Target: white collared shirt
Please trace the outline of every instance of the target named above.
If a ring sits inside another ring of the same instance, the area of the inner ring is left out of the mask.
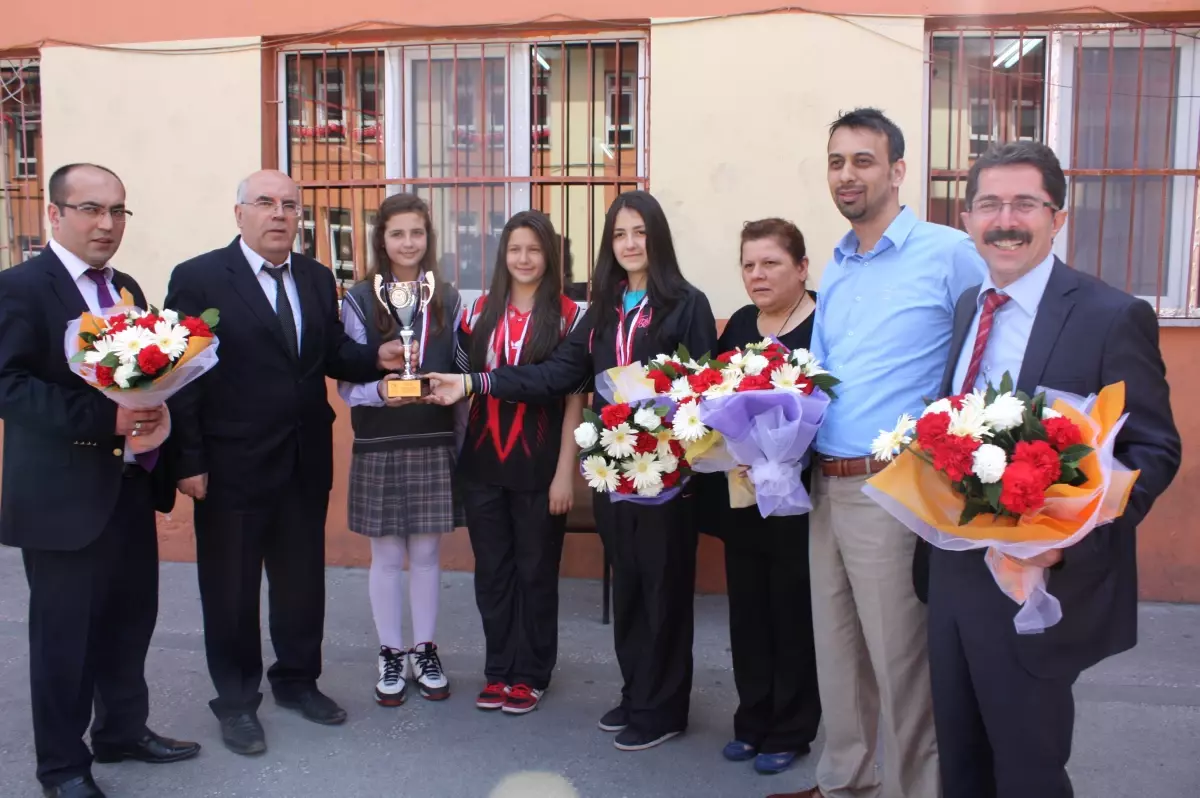
[[[267,265],[275,266],[259,255],[247,245],[243,238],[239,237],[239,242],[243,252],[258,282],[262,288],[272,308],[277,309],[277,297],[278,285],[274,278],[263,271],[263,267]],[[287,296],[291,304],[296,330],[297,345],[302,339],[302,318],[300,300],[296,283],[292,272],[291,253],[285,261],[289,268],[283,272],[283,281]]]

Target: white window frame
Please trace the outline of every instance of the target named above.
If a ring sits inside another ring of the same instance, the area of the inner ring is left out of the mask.
[[[18,120],[14,131],[16,140],[14,149],[15,161],[15,172],[14,177],[18,179],[36,179],[39,175],[39,164],[37,154],[37,133],[40,123],[28,121],[22,122]]]
[[[605,142],[611,156],[615,156],[618,134],[632,133],[632,142],[628,144],[622,143],[621,150],[637,147],[638,114],[640,110],[637,101],[638,76],[634,71],[619,70],[605,74]],[[618,92],[622,95],[631,95],[631,112],[635,117],[629,125],[620,124],[619,116],[620,110],[620,101],[617,96]],[[620,89],[616,88],[618,75],[620,80]],[[614,110],[618,118],[613,118]]]
[[[352,280],[356,275],[353,258],[349,261],[341,260],[338,255],[337,235],[344,232],[349,234],[353,245],[355,242],[353,208],[331,207],[326,208],[326,229],[330,247],[330,265],[334,272],[335,277],[339,280],[344,279],[337,273],[349,271]],[[347,224],[333,222],[334,214],[343,215],[351,221]]]
[[[294,251],[307,255],[304,249],[304,236],[307,232],[312,238],[314,250],[313,257],[316,258],[316,222],[313,214],[314,210],[313,206],[303,206],[301,221],[297,231],[297,237],[293,247]]]
[[[1191,257],[1190,233],[1195,212],[1195,193],[1188,189],[1188,180],[1171,178],[1169,197],[1168,239],[1165,251],[1167,264],[1162,296],[1138,296],[1165,311],[1186,311]],[[1175,148],[1171,168],[1193,169],[1197,161],[1197,137],[1200,126],[1200,65],[1196,39],[1186,35],[1176,35],[1174,45],[1179,51],[1177,83],[1173,90],[1177,97],[1173,116]],[[1072,85],[1056,85],[1048,109],[1047,143],[1054,149],[1065,169],[1072,164],[1074,97]],[[1052,66],[1056,75],[1074,75],[1076,50],[1081,44],[1077,33],[1054,33],[1051,40]],[[1108,49],[1110,42],[1107,28],[1097,28],[1095,34],[1084,34],[1082,46]],[[1171,47],[1171,34],[1146,31],[1143,42],[1148,50]],[[1070,214],[1055,241],[1053,253],[1066,261],[1071,221]],[[1133,35],[1115,36],[1112,40],[1113,47],[1132,48],[1143,46],[1141,31]],[[1143,164],[1141,168],[1161,168],[1160,164]]]

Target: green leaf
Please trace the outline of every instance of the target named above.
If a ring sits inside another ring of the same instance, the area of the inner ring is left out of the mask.
[[[998,395],[996,389],[989,384],[985,392],[985,404],[991,404],[995,400]]]
[[[1065,465],[1076,466],[1083,459],[1093,451],[1092,447],[1082,444],[1077,444],[1069,447],[1060,454],[1060,461]]]
[[[97,365],[103,366],[115,369],[120,365],[120,358],[114,353],[108,353]]]
[[[680,362],[685,363],[692,358],[686,346],[681,343],[676,351]]]
[[[72,356],[69,361],[71,363],[79,363],[84,362],[86,357],[87,353],[86,351],[81,349]]]
[[[583,419],[587,422],[600,427],[603,427],[601,417],[594,411],[590,408],[585,407],[583,410]]]
[[[219,311],[215,308],[209,308],[202,313],[200,317],[203,322],[211,329],[215,329],[219,323],[220,319]]]
[[[1011,393],[1014,388],[1013,380],[1009,372],[1005,371],[1001,380],[999,389],[999,393]]]
[[[1002,490],[1002,485],[1000,482],[983,484],[983,489],[984,495],[993,509],[998,511],[1000,508],[1000,498]]]

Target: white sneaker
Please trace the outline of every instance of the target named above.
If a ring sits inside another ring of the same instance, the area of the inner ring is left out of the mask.
[[[450,693],[449,683],[443,671],[437,651],[437,647],[432,641],[415,646],[411,651],[412,659],[412,674],[420,686],[421,693],[424,698],[431,700],[442,700],[449,697]]]
[[[377,683],[375,693],[377,703],[383,706],[395,707],[403,704],[406,696],[406,681],[404,675],[406,656],[404,651],[381,646],[378,661],[379,679]]]

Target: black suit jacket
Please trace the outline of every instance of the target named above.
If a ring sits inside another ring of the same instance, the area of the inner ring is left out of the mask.
[[[335,282],[330,270],[314,260],[293,252],[291,269],[299,297],[302,328],[299,360],[289,352],[281,323],[235,237],[230,246],[204,254],[176,266],[170,279],[166,307],[188,314],[198,314],[211,307],[220,311],[218,365],[178,394],[171,402],[179,478],[208,473],[208,503],[235,508],[250,508],[291,481],[300,480],[304,490],[328,491],[332,484],[332,424],[335,414],[328,401],[326,377],[361,383],[379,378],[376,350],[356,343],[345,334],[339,315]]]
[[[0,273],[0,416],[4,421],[3,481],[0,505],[0,543],[23,548],[46,550],[81,550],[98,537],[112,513],[121,489],[125,437],[115,435],[117,405],[70,370],[63,346],[67,324],[89,310],[80,289],[49,246],[33,259]],[[168,513],[174,505],[174,480],[168,471],[171,443],[169,439],[152,474],[155,509]],[[129,290],[139,307],[146,308],[144,293],[129,275],[113,270],[115,288]]]
[[[1123,517],[1094,530],[1077,545],[1063,550],[1063,562],[1047,572],[1048,589],[1062,604],[1063,620],[1040,635],[1016,635],[1010,624],[1006,630],[1017,638],[1017,649],[1026,667],[1036,674],[1050,676],[1078,672],[1137,643],[1137,600],[1136,527],[1175,477],[1181,461],[1181,441],[1172,416],[1156,315],[1150,304],[1072,269],[1056,258],[1027,346],[1016,388],[1031,396],[1040,386],[1086,396],[1118,381],[1125,381],[1128,418],[1115,442],[1114,456],[1129,469],[1141,470]],[[978,286],[965,292],[958,302],[949,359],[943,379],[942,395],[953,394],[952,377],[977,307]]]

